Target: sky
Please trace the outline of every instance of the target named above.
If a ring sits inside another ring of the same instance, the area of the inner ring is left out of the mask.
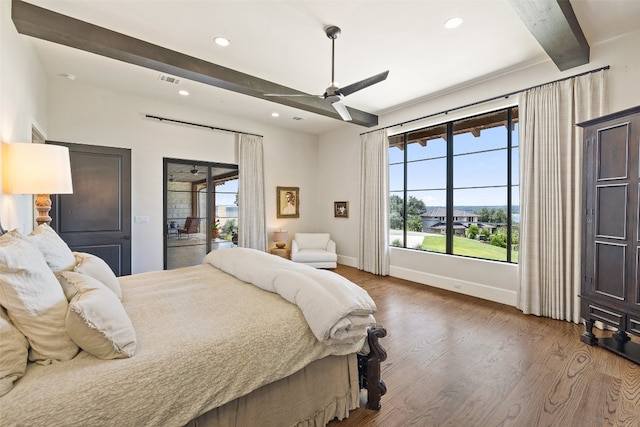
[[[507,130],[504,125],[483,130],[478,138],[469,133],[454,135],[454,206],[501,206],[507,204],[506,186],[507,182]],[[431,140],[424,147],[417,143],[409,144],[407,150],[407,183],[408,195],[422,199],[427,207],[446,206],[446,140],[441,139]],[[396,147],[391,147],[389,153],[391,194],[397,194],[402,197],[403,181],[403,164],[404,152]],[[519,205],[519,200],[518,133],[517,123],[512,136],[513,151],[512,168],[512,188],[513,205]]]
[[[238,179],[234,179],[225,182],[225,183],[216,187],[216,206],[228,206],[235,205],[236,197],[238,190]]]

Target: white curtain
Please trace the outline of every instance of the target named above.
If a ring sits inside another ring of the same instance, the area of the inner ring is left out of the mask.
[[[243,247],[266,251],[267,247],[264,188],[263,153],[262,137],[253,135],[239,134],[239,181],[238,196],[239,216],[238,245]]]
[[[358,269],[380,275],[389,275],[389,182],[388,137],[386,129],[362,135],[361,140],[360,233]]]
[[[516,306],[526,314],[531,314],[580,323],[580,312],[579,295],[581,282],[582,148],[582,132],[574,124],[606,114],[605,78],[606,74],[605,70],[542,86],[523,92],[520,96],[519,108],[520,136],[520,199],[521,219],[520,223],[519,284]]]

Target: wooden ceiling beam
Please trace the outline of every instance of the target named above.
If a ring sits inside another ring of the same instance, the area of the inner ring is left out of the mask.
[[[571,5],[568,0],[509,0],[512,7],[529,30],[556,65],[560,71],[562,71],[589,63],[590,48]]]
[[[18,0],[12,0],[12,19],[19,33],[103,56],[228,90],[322,115],[342,121],[341,117],[326,100],[316,97],[264,97],[267,93],[296,94],[304,94],[303,92],[215,64],[101,27]],[[351,123],[370,127],[378,125],[378,116],[348,107],[352,119]]]

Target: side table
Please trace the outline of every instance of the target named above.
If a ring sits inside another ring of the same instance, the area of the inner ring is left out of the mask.
[[[282,257],[286,259],[290,259],[290,249],[288,248],[282,248],[282,249],[274,247],[275,248],[271,248],[269,252],[274,255],[276,255]]]

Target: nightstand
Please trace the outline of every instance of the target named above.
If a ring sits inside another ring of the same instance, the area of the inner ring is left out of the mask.
[[[290,249],[288,248],[282,248],[284,249],[276,248],[275,247],[270,249],[270,253],[284,258],[286,259],[290,259]]]

